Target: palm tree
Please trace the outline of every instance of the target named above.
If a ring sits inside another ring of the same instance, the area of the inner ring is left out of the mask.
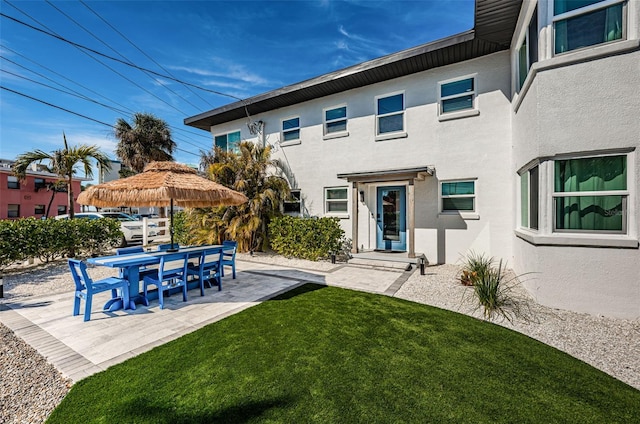
[[[119,140],[116,150],[117,157],[127,166],[136,173],[142,172],[146,164],[152,161],[173,161],[172,153],[176,148],[176,143],[172,140],[171,133],[169,126],[165,121],[149,113],[134,113],[132,125],[122,118],[117,120],[114,130],[115,137]]]
[[[69,216],[73,219],[74,213],[74,196],[72,182],[73,176],[77,174],[76,166],[79,164],[83,167],[85,176],[89,178],[93,177],[92,163],[91,159],[95,159],[99,165],[108,169],[111,167],[110,159],[95,146],[82,145],[69,148],[67,143],[66,136],[63,131],[64,149],[59,149],[49,153],[39,150],[27,152],[18,156],[13,166],[13,172],[19,179],[26,179],[26,172],[30,165],[37,162],[48,161],[47,168],[58,176],[60,181],[64,181],[67,187]]]
[[[239,251],[252,251],[262,249],[267,242],[267,226],[271,217],[279,215],[282,203],[289,197],[290,192],[288,183],[285,179],[275,174],[280,167],[279,162],[270,158],[272,149],[249,142],[242,142],[239,147],[239,153],[226,152],[216,147],[213,155],[203,152],[202,159],[203,164],[208,166],[209,178],[223,185],[245,194],[248,198],[248,202],[238,206],[221,207],[210,209],[194,209],[189,212],[187,222],[194,241],[217,244],[227,238],[237,240]]]

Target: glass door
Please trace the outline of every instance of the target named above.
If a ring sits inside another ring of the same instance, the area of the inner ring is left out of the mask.
[[[390,187],[377,187],[377,250],[385,250],[406,251],[406,193],[405,186],[394,186]]]

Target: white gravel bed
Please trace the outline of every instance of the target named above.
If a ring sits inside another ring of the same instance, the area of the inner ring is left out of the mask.
[[[525,317],[510,322],[504,319],[493,319],[494,323],[517,331],[555,347],[619,379],[640,390],[640,322],[600,317],[543,307],[531,299],[522,287],[516,286],[512,293],[524,306]],[[0,423],[42,423],[68,391],[71,384],[36,351],[25,343],[6,327],[0,324]],[[396,297],[434,306],[481,318],[483,313],[474,306],[471,289],[461,285],[458,279],[460,269],[452,264],[427,267],[425,276],[416,271],[396,293]],[[19,302],[23,299],[50,293],[73,292],[74,286],[65,260],[52,263],[12,269],[4,274],[4,299],[0,299],[0,303]],[[329,272],[345,264],[333,264],[328,261],[315,262],[286,258],[273,254],[257,253],[253,255],[239,253],[236,259],[296,268]],[[117,274],[117,270],[105,267],[94,267],[89,270],[92,277],[98,279]]]
[[[5,326],[0,323],[0,423],[12,424],[16,423],[40,423],[45,421],[48,416],[62,400],[71,387],[71,381],[66,379],[34,349],[26,343]]]
[[[632,321],[578,313],[545,307],[535,302],[521,285],[515,285],[511,293],[520,304],[524,316],[510,321],[499,317],[492,320],[493,323],[515,330],[556,348],[593,366],[640,390],[640,320]],[[452,265],[427,266],[424,277],[416,271],[394,296],[473,316],[482,319],[482,312],[475,306],[472,288],[463,286],[459,281],[459,267]]]

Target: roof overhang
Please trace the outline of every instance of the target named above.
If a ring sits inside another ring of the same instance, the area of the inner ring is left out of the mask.
[[[209,131],[213,126],[273,110],[357,88],[435,68],[472,59],[508,49],[522,4],[522,0],[476,0],[475,11],[475,24],[473,29],[448,37],[339,70],[242,100],[184,119],[185,125]]]
[[[369,171],[337,174],[337,178],[341,179],[345,179],[349,182],[367,183],[380,182],[411,180],[423,180],[428,176],[432,176],[434,173],[434,167],[424,166],[422,167],[416,167],[400,169]]]

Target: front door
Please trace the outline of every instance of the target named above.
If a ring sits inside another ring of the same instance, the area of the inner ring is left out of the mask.
[[[406,191],[404,186],[377,187],[377,250],[387,250],[406,251]]]

